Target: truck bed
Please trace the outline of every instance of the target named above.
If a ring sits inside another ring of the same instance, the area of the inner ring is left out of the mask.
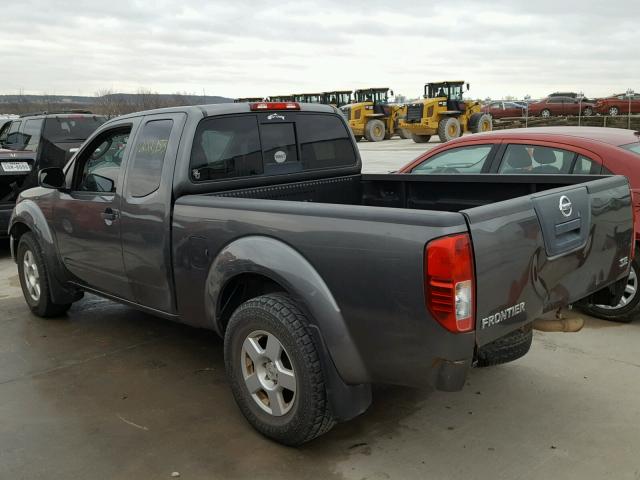
[[[606,176],[562,175],[442,175],[381,174],[360,174],[339,177],[241,189],[212,193],[213,196],[273,200],[280,200],[351,205],[358,205],[456,212],[466,209],[502,201],[560,187],[593,181]]]
[[[480,347],[526,325],[545,312],[574,303],[627,276],[632,237],[630,198],[626,178],[565,175],[386,175],[362,174],[183,196],[176,200],[173,221],[173,238],[178,307],[185,321],[202,327],[208,316],[198,306],[207,286],[207,259],[224,256],[226,246],[244,238],[273,238],[289,246],[316,270],[333,296],[353,338],[360,361],[338,347],[330,351],[343,378],[356,384],[368,381],[398,382],[398,370],[409,364],[414,369],[404,372],[402,383],[418,385],[436,372],[427,365],[440,358],[464,359],[464,350]],[[472,241],[476,276],[476,330],[470,334],[447,332],[428,318],[423,288],[425,246],[431,239],[468,231]],[[558,209],[558,198],[568,195],[575,205],[566,219]],[[329,336],[329,344],[343,344],[343,340]],[[201,271],[188,266],[190,262],[204,264]],[[425,339],[428,338],[429,361],[425,363]],[[274,257],[274,270],[283,261]],[[451,351],[451,344],[459,345],[460,350]]]

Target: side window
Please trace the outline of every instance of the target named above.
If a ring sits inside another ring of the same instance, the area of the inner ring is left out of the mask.
[[[33,120],[27,120],[24,127],[23,137],[23,141],[25,145],[24,149],[31,151],[36,151],[40,142],[43,119],[35,119]]]
[[[575,174],[585,175],[598,174],[601,172],[601,165],[598,163],[584,156],[579,155],[574,166],[572,173]]]
[[[561,97],[552,97],[546,102],[549,104],[560,104],[563,102],[563,98]]]
[[[499,168],[499,173],[510,174],[561,174],[568,173],[572,163],[575,153],[560,149],[542,146],[513,144],[507,146],[503,159]]]
[[[195,135],[191,155],[191,178],[195,181],[211,180],[243,176],[258,175],[263,174],[262,156],[256,116],[245,115],[236,117],[212,118],[201,121]]]
[[[0,128],[0,144],[2,144],[6,143],[7,139],[8,132],[11,125],[11,121],[10,121],[6,123]]]
[[[115,192],[121,168],[122,160],[130,133],[132,127],[128,126],[107,131],[102,134],[91,143],[78,160],[75,190],[91,192],[110,193]]]
[[[419,174],[448,174],[452,173],[471,174],[481,173],[493,145],[472,145],[474,146],[461,147],[442,152],[427,159],[412,170],[412,173]]]
[[[172,120],[167,119],[163,120],[152,120],[145,124],[138,140],[133,148],[132,157],[130,164],[127,183],[129,192],[132,197],[144,197],[154,192],[159,188],[166,151],[173,124]]]

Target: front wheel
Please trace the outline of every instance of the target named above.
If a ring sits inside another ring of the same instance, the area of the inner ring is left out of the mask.
[[[619,114],[619,110],[617,107],[613,106],[608,109],[608,114],[611,116],[616,116]]]
[[[545,109],[541,111],[541,117],[545,118],[549,118],[551,117],[551,113],[550,110],[546,109]]]
[[[593,115],[593,110],[589,107],[588,107],[584,109],[583,114],[584,116],[589,117]]]
[[[404,129],[399,129],[399,136],[403,139],[411,139],[412,137],[412,135],[408,130]]]
[[[365,137],[368,141],[372,142],[376,142],[381,141],[385,139],[386,132],[385,123],[378,119],[373,119],[368,122],[365,127]]]
[[[430,141],[431,135],[427,135],[411,134],[411,136],[412,140],[416,143],[427,143]]]
[[[443,143],[459,137],[462,135],[462,131],[460,123],[458,119],[454,117],[445,117],[439,121],[438,132],[440,139]]]
[[[17,254],[19,278],[24,297],[29,307],[33,313],[41,317],[53,317],[61,315],[69,309],[72,304],[57,304],[52,301],[46,266],[42,252],[39,244],[32,233],[26,233],[21,236],[18,246]]]
[[[264,435],[286,445],[299,445],[327,432],[335,423],[330,410],[319,353],[309,328],[307,317],[288,295],[276,293],[253,298],[240,305],[233,314],[226,329],[224,346],[225,366],[234,397],[243,414],[254,428]]]
[[[632,321],[640,315],[640,295],[638,292],[640,273],[640,265],[635,257],[632,262],[629,276],[620,302],[615,306],[592,304],[588,304],[580,305],[580,308],[587,313],[598,318],[627,323]]]

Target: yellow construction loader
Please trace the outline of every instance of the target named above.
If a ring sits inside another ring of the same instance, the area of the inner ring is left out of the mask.
[[[424,88],[424,97],[421,101],[407,105],[405,118],[399,122],[399,127],[410,134],[412,139],[417,143],[424,143],[429,141],[432,136],[437,134],[442,142],[456,138],[468,131],[475,133],[488,131],[492,130],[492,120],[490,115],[482,113],[480,102],[463,99],[464,81],[445,81],[426,84]],[[470,85],[466,83],[467,91]]]
[[[391,138],[395,133],[403,137],[404,133],[398,127],[399,120],[406,114],[406,106],[389,103],[389,95],[393,96],[393,92],[388,88],[368,88],[354,91],[354,103],[340,107],[357,141],[364,137],[369,141],[375,142]]]

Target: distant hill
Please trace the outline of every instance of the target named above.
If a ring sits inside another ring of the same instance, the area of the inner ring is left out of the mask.
[[[232,98],[208,95],[194,95],[177,93],[173,94],[161,94],[149,91],[142,90],[137,93],[113,93],[106,90],[103,95],[93,96],[51,95],[0,95],[0,114],[19,114],[28,112],[79,109],[90,110],[95,113],[113,116],[143,110],[173,106],[228,103],[233,102]]]

